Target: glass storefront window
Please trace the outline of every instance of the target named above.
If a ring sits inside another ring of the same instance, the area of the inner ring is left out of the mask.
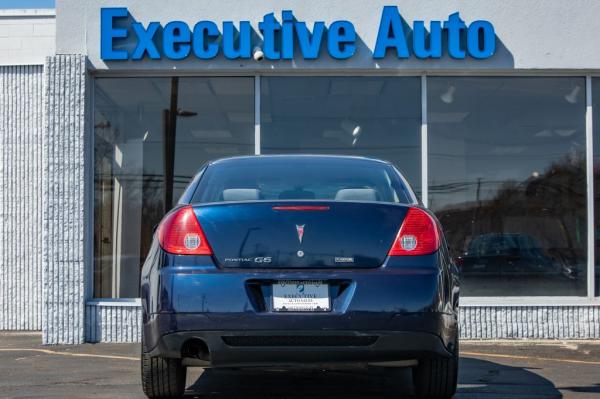
[[[419,77],[262,77],[261,82],[261,154],[290,153],[337,154],[365,156],[387,160],[396,165],[405,175],[418,195],[420,194],[421,178],[421,89]]]
[[[444,225],[452,253],[462,269],[462,296],[586,296],[585,78],[559,77],[428,77],[429,205]],[[95,165],[94,240],[94,296],[100,298],[130,298],[139,296],[139,272],[150,245],[153,230],[166,210],[174,204],[191,178],[204,162],[221,157],[254,154],[254,77],[166,77],[162,78],[99,78],[95,80],[94,161]],[[285,77],[261,77],[261,154],[290,153],[342,154],[374,157],[391,161],[405,174],[419,195],[421,190],[421,77]],[[600,232],[600,188],[595,189],[595,231]],[[594,155],[600,160],[600,123],[594,125]],[[594,102],[594,121],[600,121],[600,99]],[[600,78],[592,80],[595,93],[600,93]],[[595,161],[594,180],[600,179],[600,165]],[[600,273],[596,272],[596,294],[600,294]],[[596,265],[600,265],[600,251],[596,251]]]
[[[94,296],[98,298],[133,298],[139,296],[139,273],[150,244],[154,228],[164,214],[176,201],[191,178],[206,161],[221,157],[254,154],[254,78],[226,77],[202,78],[190,77],[170,78],[99,78],[95,80],[94,118],[94,221]]]
[[[468,296],[586,296],[586,255],[585,78],[562,77],[429,77],[428,82],[429,182],[429,204],[444,226],[452,253],[456,257],[462,273],[461,294]]]

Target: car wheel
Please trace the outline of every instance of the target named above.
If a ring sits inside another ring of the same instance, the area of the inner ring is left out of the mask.
[[[179,398],[183,396],[185,390],[186,376],[186,368],[181,363],[181,359],[175,359],[150,356],[142,351],[141,360],[141,367],[142,387],[145,394],[148,398],[155,399]]]
[[[453,397],[457,389],[458,371],[459,348],[457,338],[453,356],[449,358],[441,357],[426,358],[419,360],[419,365],[413,369],[413,378],[418,398],[439,399],[448,399]]]

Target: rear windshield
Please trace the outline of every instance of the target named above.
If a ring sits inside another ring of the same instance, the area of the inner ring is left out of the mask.
[[[411,193],[393,167],[384,163],[372,161],[345,159],[332,159],[326,160],[308,157],[290,159],[284,158],[232,160],[220,162],[211,165],[206,169],[192,198],[192,203],[200,203],[272,200],[313,200],[406,203],[413,202]]]

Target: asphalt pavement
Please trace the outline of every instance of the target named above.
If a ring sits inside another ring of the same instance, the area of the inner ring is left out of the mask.
[[[600,399],[600,341],[492,341],[461,341],[459,388],[456,398],[481,398],[486,399],[517,398],[571,398]],[[139,344],[88,344],[76,346],[42,346],[40,334],[0,333],[0,398],[144,398],[139,381]],[[406,369],[386,370],[310,371],[259,370],[249,371],[188,369],[186,398],[238,398],[341,399],[414,398],[410,371]]]

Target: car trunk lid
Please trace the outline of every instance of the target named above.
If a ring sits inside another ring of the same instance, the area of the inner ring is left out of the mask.
[[[408,207],[400,204],[375,202],[305,201],[282,202],[259,201],[255,202],[223,203],[194,206],[194,210],[213,250],[215,259],[220,266],[234,268],[286,268],[377,267],[383,263],[405,217]]]

